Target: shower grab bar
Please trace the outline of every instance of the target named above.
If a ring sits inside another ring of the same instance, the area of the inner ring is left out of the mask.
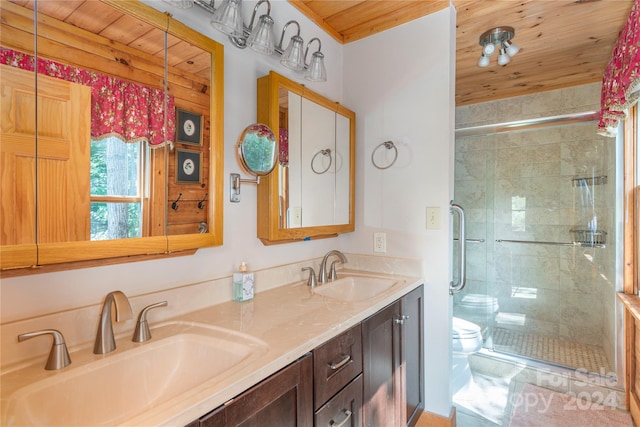
[[[563,246],[580,246],[579,244],[570,242],[560,242],[538,241],[516,240],[501,239],[497,239],[496,242],[499,243],[511,243],[534,244],[548,245]]]
[[[458,246],[459,250],[458,265],[458,279],[456,284],[452,280],[449,285],[449,293],[452,295],[463,290],[466,284],[466,244],[465,215],[464,210],[461,206],[456,204],[451,201],[450,204],[450,214],[458,213],[459,217],[459,231]]]
[[[485,239],[471,239],[467,238],[466,241],[466,242],[471,243],[484,243],[485,241]],[[455,241],[456,241],[460,240],[457,238],[452,239]]]

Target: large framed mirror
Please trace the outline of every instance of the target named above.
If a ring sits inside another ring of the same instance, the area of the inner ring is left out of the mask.
[[[2,269],[54,265],[59,269],[80,267],[100,258],[121,262],[222,244],[223,115],[223,47],[163,13],[136,1],[95,0],[85,1],[50,0],[37,2],[37,17],[32,2],[24,0],[1,0],[3,18],[0,38],[2,77],[2,140],[17,141],[10,147],[2,143],[2,188],[0,241]]]
[[[293,81],[272,71],[269,75],[258,78],[258,121],[267,124],[278,137],[279,153],[279,162],[273,173],[262,179],[258,187],[258,236],[264,244],[282,243],[307,239],[330,237],[354,230],[355,218],[354,204],[355,196],[355,113]]]

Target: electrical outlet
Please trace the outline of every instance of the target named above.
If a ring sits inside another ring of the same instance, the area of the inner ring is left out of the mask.
[[[374,233],[374,252],[379,252],[383,253],[386,252],[386,234],[382,232],[378,232]]]
[[[441,226],[440,209],[439,207],[426,207],[426,228],[435,230],[436,229],[440,229]]]

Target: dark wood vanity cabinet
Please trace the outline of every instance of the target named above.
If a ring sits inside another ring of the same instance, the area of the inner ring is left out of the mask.
[[[424,397],[424,355],[423,351],[424,293],[422,285],[400,299],[401,311],[401,363],[404,367],[404,377],[401,389],[404,394],[402,398],[405,411],[403,415],[407,426],[415,426],[425,406]]]
[[[423,373],[422,334],[423,310],[423,285],[416,289],[362,322],[363,344],[363,377],[364,381],[363,396],[364,405],[363,410],[364,425],[372,427],[387,426],[415,425],[421,411],[424,407],[423,390],[424,377]]]
[[[311,354],[308,354],[241,394],[223,406],[202,417],[196,422],[189,424],[188,427],[196,427],[249,426],[313,427],[313,367]]]
[[[387,427],[414,426],[424,406],[423,391],[424,378],[422,338],[423,334],[423,285],[406,295],[355,326],[319,346],[310,353],[231,400],[221,407],[191,423],[186,427],[261,426],[300,426]]]

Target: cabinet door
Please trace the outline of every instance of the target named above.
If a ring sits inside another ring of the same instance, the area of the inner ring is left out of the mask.
[[[399,426],[402,422],[399,390],[401,385],[400,364],[400,324],[396,322],[400,315],[400,302],[397,301],[364,321],[362,325],[363,341],[363,374],[364,378],[363,399],[364,404],[363,411],[364,425],[372,427],[387,426]]]
[[[405,410],[404,415],[407,425],[411,426],[415,425],[424,407],[424,384],[423,325],[423,285],[401,298],[401,364],[404,368],[403,378],[404,384],[402,388]]]
[[[313,385],[313,369],[311,356],[307,355],[253,387],[234,399],[226,405],[201,418],[199,424],[203,427],[244,426],[248,427],[271,426],[285,427],[289,426],[312,427],[313,423],[313,409],[312,405]]]

